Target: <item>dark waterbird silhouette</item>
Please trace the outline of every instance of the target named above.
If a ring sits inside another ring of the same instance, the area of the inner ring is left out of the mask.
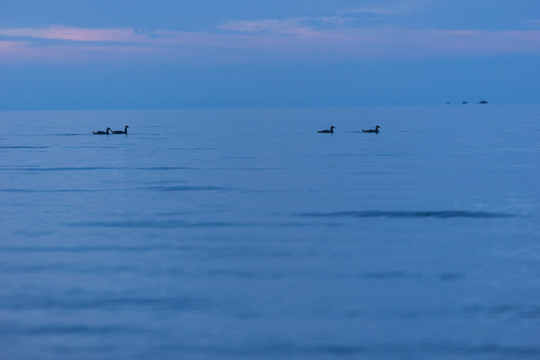
[[[93,134],[98,135],[109,135],[109,131],[112,131],[109,126],[106,130],[107,131],[93,131],[92,130]]]
[[[125,128],[125,130],[124,131],[120,130],[112,131],[113,134],[127,134],[127,129],[130,127],[126,125]]]
[[[317,130],[318,133],[334,133],[334,128],[336,127],[332,126],[331,125],[330,130],[324,129],[326,130]]]
[[[378,125],[376,125],[375,129],[370,129],[366,130],[362,129],[362,132],[365,133],[379,133],[379,130],[380,126]]]

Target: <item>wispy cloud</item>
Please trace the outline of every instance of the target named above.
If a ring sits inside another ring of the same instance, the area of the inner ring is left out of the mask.
[[[144,40],[148,37],[143,34],[136,33],[133,29],[129,28],[97,29],[55,26],[44,28],[0,28],[0,36],[20,38],[30,38],[56,40],[76,41],[85,42],[102,42],[106,41],[123,42],[140,42]]]
[[[396,26],[386,26],[365,28],[342,25],[352,22],[344,18],[334,17],[332,24],[336,26],[323,28],[312,24],[322,21],[329,18],[299,18],[280,21],[276,20],[245,21],[229,22],[222,26],[222,29],[248,34],[250,39],[256,37],[256,39],[270,41],[279,48],[292,50],[316,52],[319,48],[321,53],[368,57],[405,56],[405,57],[438,56],[454,55],[459,56],[473,56],[487,54],[522,52],[535,53],[540,54],[540,31],[533,30],[497,31],[468,30],[420,29],[401,28]]]
[[[260,32],[267,32],[288,34],[293,33],[298,33],[300,28],[304,30],[300,32],[311,31],[316,31],[316,29],[331,27],[341,27],[355,21],[355,19],[350,17],[336,16],[330,16],[326,17],[301,17],[282,20],[274,19],[252,20],[229,21],[219,27],[224,30],[255,33]]]
[[[154,60],[178,62],[218,62],[223,61],[242,62],[289,61],[354,61],[372,58],[404,58],[450,56],[473,56],[495,54],[530,53],[540,55],[540,30],[516,31],[500,31],[421,29],[405,29],[394,26],[386,26],[366,28],[351,26],[351,21],[346,17],[304,17],[281,20],[273,19],[229,21],[213,31],[198,32],[162,30],[145,31],[129,28],[95,29],[54,26],[43,28],[0,28],[0,62],[13,60],[40,61],[44,59],[59,61],[85,60],[94,61],[111,61],[116,59],[126,61],[143,60],[151,56]]]
[[[27,43],[29,42],[21,41],[0,41],[0,51],[4,50],[5,51],[15,49],[19,49],[24,47],[29,44]]]
[[[282,20],[274,20],[251,20],[229,21],[224,24],[220,26],[221,29],[233,31],[254,33],[257,32],[286,32],[292,29],[298,28],[300,26],[300,22],[296,19]]]
[[[344,13],[370,13],[380,15],[392,16],[399,15],[410,15],[429,5],[434,0],[405,0],[407,1],[399,0],[377,0],[366,4],[345,10]]]
[[[531,24],[536,27],[539,27],[540,29],[540,19],[534,19],[536,20],[531,20],[530,23]]]

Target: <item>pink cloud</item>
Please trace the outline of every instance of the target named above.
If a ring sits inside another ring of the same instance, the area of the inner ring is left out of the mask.
[[[463,30],[459,31],[432,29],[405,29],[394,27],[371,28],[367,29],[339,27],[327,29],[316,29],[300,25],[300,21],[272,22],[262,21],[258,24],[253,21],[250,22],[229,23],[222,28],[244,33],[243,45],[259,49],[265,49],[271,52],[304,53],[308,56],[316,54],[328,57],[341,58],[350,60],[368,58],[393,57],[458,56],[467,56],[490,55],[508,53],[533,53],[540,54],[540,31],[491,31]]]
[[[282,21],[271,20],[228,22],[221,27],[222,32],[155,31],[150,36],[128,28],[108,29],[91,29],[67,27],[0,29],[0,36],[10,37],[16,40],[0,42],[0,62],[16,59],[31,61],[51,60],[56,61],[130,61],[150,59],[168,62],[213,62],[228,61],[237,63],[279,61],[355,61],[372,58],[413,58],[447,56],[471,56],[522,53],[540,54],[540,30],[518,31],[498,31],[419,29],[403,29],[395,27],[386,27],[365,29],[339,26],[339,20],[323,18],[299,18]],[[306,19],[332,22],[338,25],[328,28],[317,28],[304,25]],[[67,42],[50,44],[41,40],[63,40]]]
[[[221,29],[242,32],[247,32],[252,33],[269,31],[270,32],[280,32],[290,30],[288,29],[299,27],[299,21],[296,19],[291,19],[289,20],[251,20],[231,21],[227,22],[220,27]]]
[[[0,29],[0,35],[14,37],[25,37],[42,39],[75,41],[88,42],[100,42],[104,41],[125,42],[135,42],[144,41],[148,36],[136,34],[133,29],[127,28],[99,29],[92,29],[69,27],[52,26],[47,28],[22,28],[8,29],[4,28]]]
[[[384,2],[379,0],[373,2],[373,4],[364,5],[353,8],[346,11],[346,13],[370,13],[382,15],[406,15],[414,13],[429,6],[433,4],[434,0],[426,0],[388,1]]]
[[[21,49],[28,45],[28,42],[20,41],[0,41],[0,53],[1,51],[5,51],[16,50]]]
[[[294,18],[283,20],[277,20],[273,19],[267,20],[252,20],[230,21],[219,27],[224,30],[247,33],[263,33],[296,34],[311,34],[317,31],[311,26],[305,25],[310,22],[317,22],[321,24],[337,26],[342,26],[352,21],[350,18],[335,16],[331,16],[329,17],[306,17]]]

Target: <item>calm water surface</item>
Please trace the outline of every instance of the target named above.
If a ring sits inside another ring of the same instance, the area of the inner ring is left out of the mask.
[[[0,346],[5,359],[539,359],[540,352],[540,106],[486,105],[375,108],[131,111],[0,112]],[[91,130],[120,129],[129,124],[129,135],[94,136]],[[381,125],[381,134],[364,134],[359,130]],[[336,125],[334,135],[314,131]]]

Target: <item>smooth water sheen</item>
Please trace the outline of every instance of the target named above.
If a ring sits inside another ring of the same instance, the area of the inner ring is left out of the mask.
[[[463,106],[213,110],[14,112],[0,112],[0,350],[6,359],[468,359],[540,359],[540,106],[464,105]],[[92,136],[91,130],[121,129],[129,124],[129,135]],[[360,130],[381,125],[381,134],[364,134]],[[316,133],[334,124],[336,134]]]

